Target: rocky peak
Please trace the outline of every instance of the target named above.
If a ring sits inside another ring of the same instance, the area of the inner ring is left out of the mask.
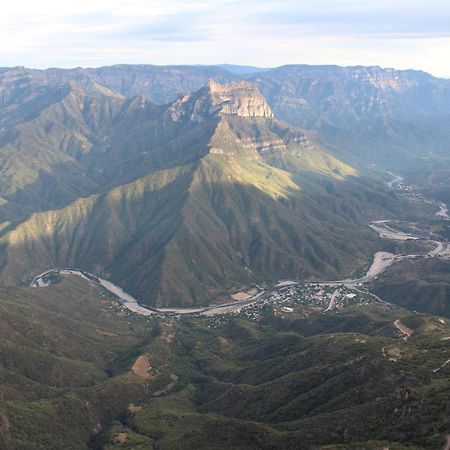
[[[234,115],[242,117],[255,117],[272,118],[273,114],[268,104],[255,85],[246,81],[241,81],[222,85],[210,80],[207,85],[198,91],[184,96],[175,101],[170,108],[170,114],[173,121],[180,121],[187,118],[191,121],[198,122],[202,122],[208,118],[217,114]]]
[[[235,114],[242,117],[273,117],[273,114],[265,99],[260,93],[256,86],[249,82],[243,81],[222,85],[210,80],[207,87],[209,89],[213,105],[219,105],[223,114]]]

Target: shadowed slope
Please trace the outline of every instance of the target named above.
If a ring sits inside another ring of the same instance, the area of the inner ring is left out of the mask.
[[[243,82],[221,86],[211,81],[199,91],[181,97],[166,107],[157,107],[140,98],[129,100],[100,94],[95,98],[78,88],[50,108],[56,116],[53,123],[65,126],[69,105],[74,125],[68,131],[80,129],[86,136],[94,130],[101,134],[104,143],[90,146],[70,162],[92,185],[80,182],[77,186],[90,196],[78,198],[63,208],[34,213],[19,224],[11,223],[3,229],[0,280],[7,284],[26,284],[37,274],[54,267],[75,267],[100,274],[118,283],[144,303],[155,305],[185,305],[210,303],[231,290],[288,277],[299,279],[349,276],[355,269],[368,264],[378,239],[365,227],[370,218],[394,209],[398,199],[385,193],[375,193],[366,181],[359,180],[355,170],[324,152],[314,141],[314,136],[277,121],[263,97],[251,83]],[[39,136],[44,115],[26,125],[36,129],[35,144],[42,148],[48,135]],[[70,157],[64,138],[55,141],[51,155]],[[38,195],[42,194],[36,183],[29,185]],[[52,203],[68,202],[68,196]]]

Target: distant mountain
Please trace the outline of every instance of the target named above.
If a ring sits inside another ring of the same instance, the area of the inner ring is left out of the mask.
[[[3,74],[4,92],[10,119],[0,131],[0,154],[3,158],[0,213],[3,219],[0,281],[5,284],[25,284],[40,271],[57,266],[73,266],[99,273],[119,283],[145,303],[158,305],[211,303],[230,291],[259,282],[271,282],[281,278],[338,277],[348,275],[359,266],[367,264],[378,239],[365,227],[369,219],[397,211],[402,203],[374,182],[362,177],[352,168],[322,150],[315,135],[289,126],[275,119],[272,110],[255,86],[245,81],[222,85],[212,81],[196,92],[184,95],[165,106],[154,105],[142,97],[127,98],[89,78],[73,81],[50,80],[23,69],[16,69]]]
[[[163,66],[141,65],[117,65],[92,69],[71,69],[67,70],[57,69],[45,70],[42,74],[48,79],[60,82],[74,80],[81,84],[88,83],[92,80],[117,92],[127,97],[138,96],[143,96],[154,103],[161,104],[170,103],[181,95],[199,89],[212,79],[220,83],[225,83],[240,80],[238,76],[218,66]]]
[[[378,67],[298,66],[293,65],[273,69],[265,73],[252,75],[249,79],[257,85],[277,115],[291,124],[305,128],[318,130],[322,136],[324,145],[346,159],[355,158],[360,162],[381,164],[385,167],[407,168],[409,163],[437,159],[450,155],[449,123],[450,115],[450,80],[439,79],[421,71],[385,69]]]
[[[245,75],[265,72],[270,70],[270,68],[264,68],[252,66],[244,65],[222,64],[218,66],[228,71],[237,75]]]
[[[162,104],[170,103],[181,94],[199,89],[210,79],[223,83],[246,79],[257,85],[277,117],[295,126],[320,132],[320,142],[330,151],[345,161],[367,167],[374,163],[388,168],[397,167],[403,171],[419,163],[438,161],[441,157],[450,155],[449,118],[450,80],[436,78],[424,72],[411,70],[399,70],[360,66],[350,67],[328,66],[289,65],[267,70],[230,65],[214,66],[179,66],[119,65],[108,67],[84,69],[34,71],[34,76],[60,82],[74,80],[81,84],[97,83],[127,97],[136,95],[143,96],[155,103]]]

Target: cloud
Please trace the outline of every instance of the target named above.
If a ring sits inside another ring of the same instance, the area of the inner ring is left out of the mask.
[[[189,12],[187,13],[172,13],[159,16],[155,18],[136,18],[130,21],[118,24],[118,26],[96,34],[96,38],[102,40],[123,40],[166,41],[170,42],[179,41],[202,41],[206,40],[211,36],[208,28],[204,26],[204,18],[205,14],[200,12]]]
[[[29,0],[16,0],[2,6],[0,13],[0,65],[26,65],[34,67],[96,65],[119,63],[200,63],[209,64],[225,62],[271,66],[287,63],[334,64],[369,64],[389,66],[421,68],[442,75],[450,75],[450,63],[447,56],[450,37],[450,6],[443,0],[416,1],[320,0],[310,1],[296,0],[194,0],[189,2],[173,0],[73,0],[65,1],[43,0],[36,2]]]

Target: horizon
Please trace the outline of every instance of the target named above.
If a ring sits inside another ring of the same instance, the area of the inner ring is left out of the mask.
[[[61,4],[53,0],[44,0],[38,4],[28,0],[16,0],[15,4],[5,5],[0,12],[0,66],[7,67],[21,66],[39,69],[53,68],[100,67],[122,64],[183,65],[221,65],[225,61],[234,61],[229,64],[254,66],[264,68],[295,64],[297,60],[307,65],[378,66],[400,70],[421,70],[438,77],[446,78],[450,77],[450,62],[447,57],[450,46],[450,32],[447,25],[450,20],[450,6],[442,0],[432,0],[425,5],[418,1],[373,2],[352,0],[319,0],[313,5],[292,0],[249,0],[243,3],[236,0],[199,0],[188,4],[175,0],[161,1],[125,0],[69,1]]]
[[[230,66],[236,68],[249,68],[248,72],[241,72],[240,75],[249,75],[253,73],[258,73],[291,66],[318,67],[356,68],[358,67],[369,68],[376,68],[384,70],[421,72],[440,79],[450,79],[450,76],[439,76],[425,70],[411,67],[407,68],[388,67],[376,64],[370,65],[363,65],[359,64],[351,65],[328,64],[289,63],[276,66],[266,67],[256,66],[244,64],[227,63],[209,64],[170,64],[136,63],[123,63],[119,62],[110,64],[86,66],[72,66],[64,67],[60,66],[38,67],[32,67],[21,64],[10,66],[0,66],[0,69],[6,69],[23,68],[27,70],[43,71],[54,70],[92,70],[110,67],[127,66],[170,67],[219,67],[232,73],[236,73],[230,68],[225,67]]]

